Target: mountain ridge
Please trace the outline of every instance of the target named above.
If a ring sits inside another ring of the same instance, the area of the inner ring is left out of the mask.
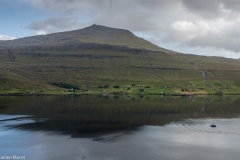
[[[131,48],[160,51],[166,50],[150,42],[136,36],[131,32],[129,30],[112,28],[94,24],[94,25],[81,29],[70,31],[54,33],[43,35],[39,35],[21,38],[13,40],[0,41],[0,49],[13,49],[20,48],[35,47],[40,46],[51,47],[72,44],[70,45],[85,44],[98,44],[120,46]]]

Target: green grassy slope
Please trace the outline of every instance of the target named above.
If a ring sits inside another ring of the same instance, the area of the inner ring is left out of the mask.
[[[2,65],[14,75],[21,75],[25,79],[38,84],[42,87],[48,88],[48,83],[53,82],[77,85],[78,86],[83,89],[92,90],[98,90],[99,86],[107,85],[110,86],[119,85],[121,91],[128,85],[134,84],[137,86],[150,86],[149,92],[156,93],[167,92],[172,93],[176,92],[183,93],[179,90],[183,89],[186,91],[205,93],[213,93],[217,92],[206,87],[201,72],[188,62],[190,60],[195,63],[194,59],[183,57],[177,57],[163,52],[151,51],[140,51],[136,53],[131,51],[119,51],[100,49],[97,50],[91,49],[84,50],[78,49],[77,50],[65,51],[24,51],[20,50],[12,51],[11,52],[14,57],[14,62],[1,62]],[[203,68],[211,85],[218,90],[226,89],[226,93],[236,93],[238,90],[238,79],[239,81],[237,70],[239,68],[236,64],[234,69],[230,71],[223,68],[230,68],[232,64],[226,67],[226,64],[220,68],[213,70],[211,67],[212,65],[220,67],[219,63],[212,60],[210,62],[202,60],[196,63],[197,66]],[[130,92],[138,92],[138,87],[131,87]],[[5,59],[10,58],[7,57],[8,53],[2,53],[1,56],[5,55]],[[165,86],[171,87],[170,91],[166,91]],[[229,76],[227,79],[225,76],[226,72]],[[20,78],[18,83],[24,82]],[[13,88],[17,86],[9,85]]]
[[[227,58],[219,57],[210,57],[193,55],[181,54],[175,54],[175,57],[189,62],[192,64],[197,66],[203,70],[204,70],[210,83],[212,84],[213,88],[217,88],[221,90],[227,90],[231,89],[236,91],[237,92],[240,85],[240,65],[239,60]]]

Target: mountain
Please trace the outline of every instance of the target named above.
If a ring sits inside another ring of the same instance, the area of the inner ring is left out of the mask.
[[[9,93],[38,93],[42,94],[47,93],[53,94],[68,93],[68,89],[72,89],[80,90],[85,93],[102,93],[103,89],[107,92],[120,93],[125,92],[129,94],[240,94],[240,65],[239,60],[231,59],[220,57],[210,57],[184,54],[168,50],[157,46],[143,39],[136,36],[128,30],[119,29],[96,25],[92,26],[77,30],[23,38],[6,41],[0,41],[0,94]]]
[[[136,36],[128,30],[118,29],[93,24],[92,26],[77,30],[65,32],[49,34],[50,35],[41,35],[23,38],[17,39],[16,40],[0,41],[0,48],[3,49],[18,49],[16,48],[26,49],[30,47],[52,47],[63,46],[63,45],[67,46],[71,45],[76,47],[80,44],[105,44],[117,46],[122,47],[126,47],[139,49],[154,50],[158,51],[163,49],[143,39]]]

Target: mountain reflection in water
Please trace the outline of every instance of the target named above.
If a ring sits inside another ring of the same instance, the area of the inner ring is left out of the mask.
[[[71,135],[73,137],[80,137],[91,136],[119,131],[132,131],[136,130],[140,127],[146,125],[150,126],[177,125],[181,124],[183,127],[186,123],[183,120],[190,119],[204,119],[208,117],[215,118],[231,118],[238,117],[240,110],[238,106],[240,103],[240,96],[213,96],[199,97],[195,96],[189,97],[162,97],[158,96],[144,97],[120,97],[117,99],[112,97],[100,96],[89,96],[31,96],[9,97],[0,97],[0,114],[9,115],[29,115],[25,116],[16,117],[13,119],[0,119],[0,122],[5,121],[18,120],[19,122],[7,126],[10,128],[17,128],[26,130],[53,131]],[[213,120],[209,120],[209,125],[211,124]],[[102,140],[97,138],[94,140]],[[121,135],[116,135],[116,137]]]

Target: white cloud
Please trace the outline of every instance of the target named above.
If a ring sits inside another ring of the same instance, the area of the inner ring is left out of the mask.
[[[0,35],[0,40],[11,40],[16,39],[16,37],[5,35]]]
[[[211,55],[211,50],[214,54],[219,53],[219,55],[225,55],[228,57],[235,57],[240,51],[240,45],[239,47],[240,39],[240,21],[235,21],[227,20],[222,18],[218,18],[220,19],[202,20],[193,22],[191,21],[177,21],[171,24],[171,26],[167,32],[166,36],[160,42],[169,43],[175,43],[181,46],[189,49],[195,47],[200,47],[202,52],[205,48],[205,52]],[[229,55],[232,54],[232,56]]]
[[[35,31],[34,35],[46,35],[47,33],[46,32],[42,30],[37,30],[39,31]]]
[[[172,24],[171,25],[171,26],[175,33],[175,35],[179,35],[178,41],[182,39],[184,41],[189,41],[197,37],[201,36],[205,36],[207,33],[209,29],[209,24],[203,21],[199,21],[195,23],[186,21],[177,21]]]

